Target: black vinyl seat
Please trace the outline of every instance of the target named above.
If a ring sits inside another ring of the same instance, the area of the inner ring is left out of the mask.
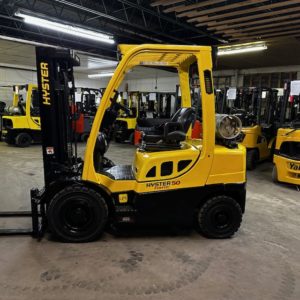
[[[180,108],[174,115],[170,121],[163,124],[161,128],[162,134],[156,135],[143,134],[142,138],[142,142],[141,149],[147,151],[162,151],[180,149],[180,142],[184,141],[186,137],[186,134],[190,126],[195,120],[196,113],[194,109],[190,107],[186,108]]]

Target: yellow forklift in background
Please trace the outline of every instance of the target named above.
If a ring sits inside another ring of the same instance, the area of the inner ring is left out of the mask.
[[[39,98],[42,128],[42,142],[45,186],[42,190],[31,189],[33,234],[38,237],[48,224],[50,231],[55,238],[67,242],[86,242],[96,240],[109,225],[119,229],[122,225],[143,227],[156,226],[196,228],[207,238],[229,238],[239,229],[245,209],[246,191],[246,153],[245,148],[229,138],[236,135],[236,124],[231,117],[222,115],[215,118],[214,97],[212,74],[211,47],[205,46],[147,45],[119,45],[122,57],[106,89],[96,114],[86,148],[84,161],[77,157],[76,144],[72,144],[72,122],[77,121],[72,117],[71,102],[75,103],[73,67],[80,63],[68,50],[41,47],[37,47],[37,73],[39,85]],[[140,65],[152,67],[163,67],[177,69],[181,91],[181,105],[170,121],[166,122],[160,135],[143,135],[141,146],[134,152],[132,165],[116,165],[104,156],[109,146],[109,137],[119,110],[130,110],[118,102],[118,90],[126,73],[133,68]],[[191,103],[191,96],[189,82],[189,70],[192,65],[197,65],[202,98],[203,139],[190,139],[191,126],[196,115]],[[42,85],[45,81],[49,82],[48,86]]]
[[[300,81],[285,82],[284,95],[282,99],[280,113],[281,111],[279,128],[277,132],[276,142],[273,160],[274,165],[272,175],[273,182],[283,182],[298,185],[300,185],[300,87]],[[296,87],[294,91],[293,85]]]
[[[37,85],[33,84],[29,84],[25,85],[17,85],[13,86],[14,91],[13,96],[13,105],[6,109],[6,114],[2,118],[2,137],[6,143],[20,147],[27,147],[31,145],[31,143],[37,143],[41,142],[41,131],[39,109],[38,94]]]
[[[114,128],[113,135],[114,140],[119,143],[124,142],[127,140],[132,144],[134,143],[134,133],[137,123],[137,119],[139,116],[139,106],[141,99],[140,100],[141,94],[138,92],[131,92],[126,94],[126,99],[124,99],[124,93],[120,93],[120,99],[118,99],[121,105],[125,105],[130,110],[125,111],[121,110],[114,124]]]
[[[242,121],[243,127],[242,131],[244,135],[242,139],[241,144],[247,148],[247,169],[252,170],[256,168],[258,162],[271,158],[275,143],[276,130],[275,121],[275,111],[277,100],[277,90],[268,88],[247,88],[239,91],[233,108],[231,108],[231,112],[238,116]]]

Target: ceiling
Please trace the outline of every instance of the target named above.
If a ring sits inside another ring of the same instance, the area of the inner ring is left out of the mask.
[[[179,0],[152,0],[151,6],[156,7],[161,7],[163,13],[174,15],[180,20],[183,21],[200,29],[209,31],[213,35],[221,36],[225,40],[229,42],[243,42],[287,36],[291,37],[300,36],[300,0],[234,0],[230,1],[226,0],[181,1]]]
[[[244,53],[236,55],[221,56],[217,57],[216,65],[216,69],[244,69],[253,68],[270,67],[281,66],[296,65],[300,65],[300,39],[293,37],[284,37],[275,40],[271,40],[265,41],[268,49],[263,51],[255,52]]]
[[[266,51],[252,53],[218,57],[217,64],[217,69],[237,69],[300,64],[300,0],[294,0],[193,0],[186,1],[174,0],[96,0],[0,0],[0,37],[26,40],[35,43],[40,43],[75,49],[81,53],[82,65],[79,70],[84,73],[91,69],[100,70],[110,68],[116,64],[117,54],[116,43],[155,43],[213,45],[231,44],[245,42],[249,40],[265,40],[268,46]],[[25,9],[35,14],[40,14],[50,19],[94,30],[108,33],[114,36],[116,44],[109,45],[48,30],[24,23],[22,19],[15,16],[15,12],[20,9]],[[23,44],[17,44],[0,41],[0,64],[17,64],[23,66],[34,66],[35,57],[33,47]]]
[[[36,66],[35,46],[27,44],[4,40],[0,38],[0,66],[4,66],[14,68],[21,68],[35,70]],[[105,59],[91,55],[87,54],[78,53],[79,58],[81,63],[80,67],[76,67],[76,71],[82,73],[91,73],[104,70],[110,70],[115,68],[118,61]]]
[[[114,36],[116,43],[131,43],[129,44],[152,43],[187,44],[204,44],[208,45],[220,43],[218,36],[189,24],[185,21],[181,22],[176,16],[163,13],[159,7],[152,7],[150,1],[142,0],[103,0],[99,1],[87,0],[0,0],[0,35],[15,37],[24,39],[67,47],[108,57],[115,58],[117,54],[116,45],[109,45],[99,42],[71,36],[24,23],[22,18],[16,17],[15,14],[18,10],[22,10],[34,15],[38,15],[50,20],[57,21],[71,25],[75,25],[100,32],[107,33]]]

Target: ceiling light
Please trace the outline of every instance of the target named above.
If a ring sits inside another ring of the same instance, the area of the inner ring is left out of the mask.
[[[267,48],[266,44],[261,42],[253,42],[255,43],[239,44],[240,45],[224,46],[218,47],[218,55],[229,55],[243,53],[259,51],[266,50]]]
[[[92,74],[88,75],[88,78],[95,78],[108,77],[112,77],[114,73],[113,72],[110,72],[106,73]]]
[[[85,29],[75,26],[60,23],[52,21],[47,20],[43,18],[33,16],[20,12],[16,12],[15,15],[24,19],[24,22],[27,23],[41,27],[47,28],[48,29],[57,31],[83,38],[111,44],[114,44],[114,41],[112,37],[106,34],[90,30]]]

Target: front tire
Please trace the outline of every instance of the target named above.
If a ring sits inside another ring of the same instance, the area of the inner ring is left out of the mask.
[[[227,196],[224,195],[220,196],[216,196],[209,199],[205,202],[203,206],[199,209],[197,221],[199,230],[205,237],[212,238],[217,238],[222,239],[231,237],[239,229],[242,219],[242,213],[240,205],[238,204],[236,200]]]
[[[278,174],[276,165],[273,166],[272,175],[272,180],[274,183],[278,183]]]
[[[94,241],[102,234],[108,217],[108,207],[103,197],[98,193],[92,189],[82,186],[74,185],[65,188],[56,194],[51,201],[47,211],[47,217],[50,229],[53,235],[59,240],[63,242],[72,242],[78,243]]]
[[[23,148],[28,147],[30,146],[32,142],[32,138],[31,137],[28,133],[24,132],[21,132],[23,133],[19,133],[16,137],[15,140],[15,144],[18,148],[19,147]]]

